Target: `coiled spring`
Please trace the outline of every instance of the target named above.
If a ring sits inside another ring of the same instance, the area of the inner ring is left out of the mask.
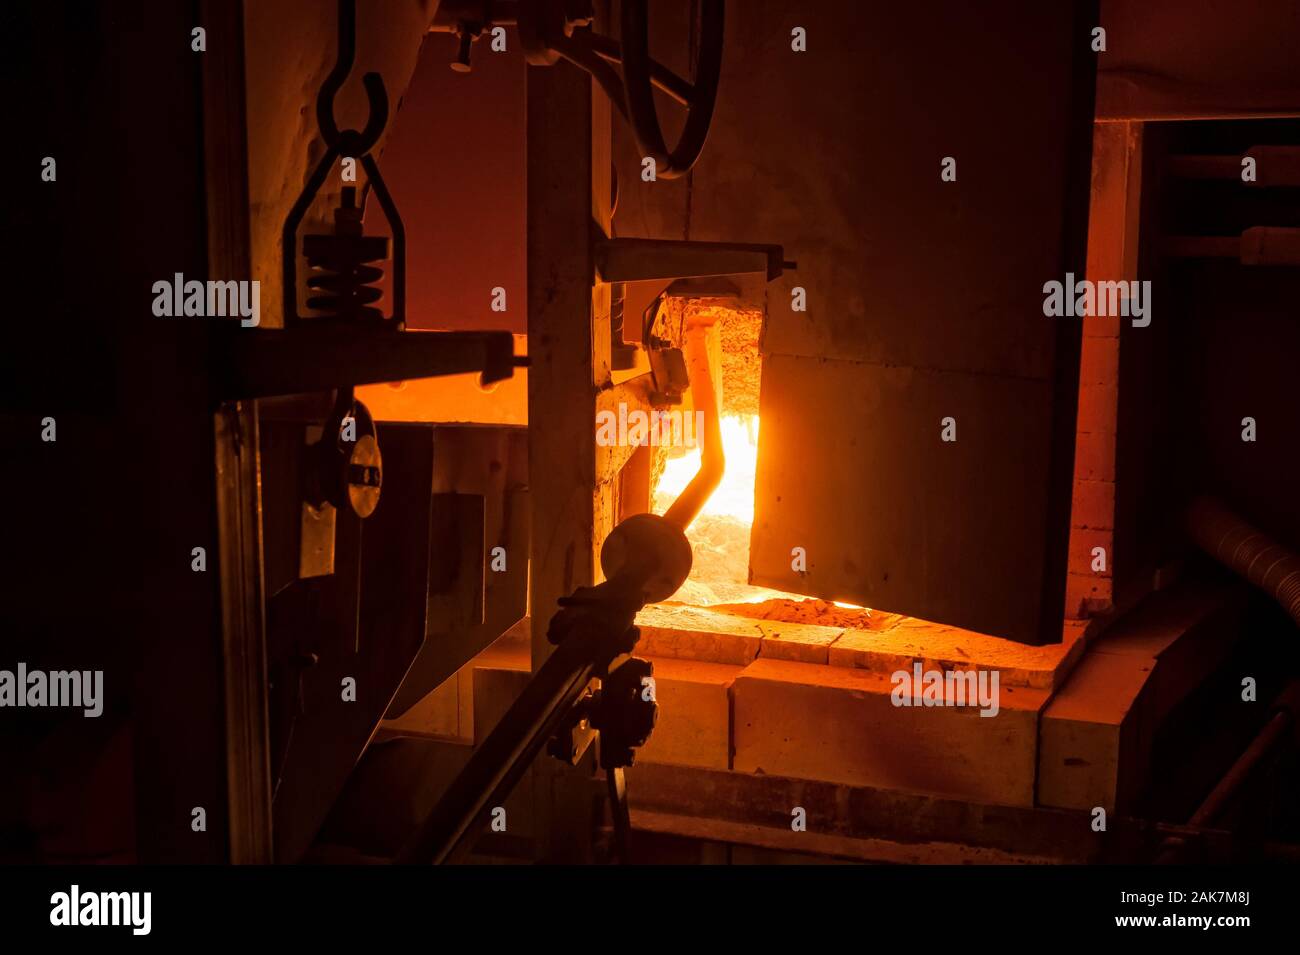
[[[312,294],[305,300],[308,308],[318,311],[325,317],[347,321],[385,322],[383,314],[375,305],[384,293],[378,285],[384,274],[383,268],[369,263],[387,260],[389,253],[389,239],[384,236],[362,235],[361,210],[356,203],[356,189],[350,185],[342,190],[342,203],[334,212],[334,234],[311,234],[303,237],[303,248],[311,273],[307,279],[307,287]]]

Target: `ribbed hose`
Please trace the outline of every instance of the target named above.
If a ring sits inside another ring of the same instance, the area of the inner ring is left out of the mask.
[[[1188,529],[1196,544],[1226,566],[1275,598],[1287,613],[1300,625],[1300,555],[1278,543],[1239,517],[1213,498],[1202,496],[1194,501],[1188,512]]]

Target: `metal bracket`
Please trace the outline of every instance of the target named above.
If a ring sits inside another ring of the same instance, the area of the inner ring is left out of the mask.
[[[784,259],[782,246],[766,244],[620,238],[612,238],[596,242],[595,259],[597,273],[601,281],[609,283],[761,274],[771,281],[781,276],[785,269],[794,269],[797,263]]]

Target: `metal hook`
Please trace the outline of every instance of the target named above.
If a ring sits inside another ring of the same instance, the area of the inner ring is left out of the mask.
[[[340,131],[333,117],[334,100],[354,65],[356,41],[356,0],[338,0],[338,56],[334,67],[323,83],[318,94],[316,111],[319,126],[327,145],[336,149],[340,155],[358,157],[370,151],[377,142],[386,124],[388,116],[388,102],[382,76],[374,72],[366,73],[362,80],[367,97],[370,115],[365,127],[359,132],[354,129]]]
[[[382,78],[378,73],[368,73],[362,78],[370,106],[370,116],[364,130],[339,130],[333,119],[334,98],[351,71],[355,57],[356,23],[355,0],[338,0],[338,56],[335,66],[322,84],[317,100],[317,118],[326,147],[285,221],[282,231],[282,264],[284,325],[290,328],[302,321],[297,305],[298,228],[325,181],[331,167],[338,157],[359,158],[367,176],[366,191],[373,191],[387,219],[393,240],[392,259],[393,263],[392,310],[389,323],[397,331],[405,327],[405,234],[400,215],[384,183],[375,160],[369,154],[384,130],[388,117],[388,102]]]

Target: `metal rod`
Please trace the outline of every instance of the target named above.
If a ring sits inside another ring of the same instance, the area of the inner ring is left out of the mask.
[[[595,587],[582,587],[560,602],[562,608],[550,621],[548,635],[557,646],[441,798],[397,861],[403,864],[455,862],[469,850],[488,812],[508,795],[546,743],[565,727],[593,677],[605,675],[613,659],[630,652],[636,643],[635,615],[644,605],[647,586],[664,572],[677,574],[670,586],[674,591],[689,571],[690,562],[677,560],[679,546],[689,557],[690,548],[680,531],[655,516],[642,514],[628,519],[611,536],[617,550],[630,551],[621,568]],[[670,532],[667,537],[646,532],[647,523]]]
[[[684,350],[687,362],[694,409],[703,413],[703,428],[701,462],[700,470],[665,513],[666,520],[685,530],[697,516],[720,483],[725,471],[725,456],[722,441],[718,403],[711,372],[708,351],[707,326],[695,326],[687,330]]]
[[[1295,724],[1300,707],[1300,682],[1293,682],[1283,691],[1274,705],[1275,710],[1267,723],[1206,798],[1187,823],[1188,827],[1207,828],[1215,823],[1244,787],[1246,783],[1281,741],[1285,740]],[[1165,840],[1155,864],[1172,864],[1178,862],[1187,846],[1186,839],[1172,835]]]
[[[694,89],[691,83],[657,61],[649,59],[651,83],[679,104],[689,106],[692,98]],[[620,66],[622,65],[622,54],[619,42],[593,31],[588,36],[589,43],[596,54],[604,59]]]
[[[450,332],[408,331],[396,333],[391,330],[321,323],[319,327],[291,329],[230,329],[213,346],[221,360],[213,384],[219,400],[295,394],[332,388],[344,384],[362,384],[480,372],[487,383],[511,378],[514,368],[526,364],[526,357],[513,355],[513,336],[508,332]]]
[[[1235,797],[1252,774],[1271,752],[1290,727],[1292,722],[1291,713],[1279,709],[1215,787],[1187,823],[1193,826],[1207,826],[1216,821]]]
[[[458,860],[470,849],[479,829],[479,823],[512,789],[586,689],[598,666],[588,642],[577,637],[561,645],[547,660],[460,773],[421,826],[417,834],[397,860],[399,864],[441,864]]]

